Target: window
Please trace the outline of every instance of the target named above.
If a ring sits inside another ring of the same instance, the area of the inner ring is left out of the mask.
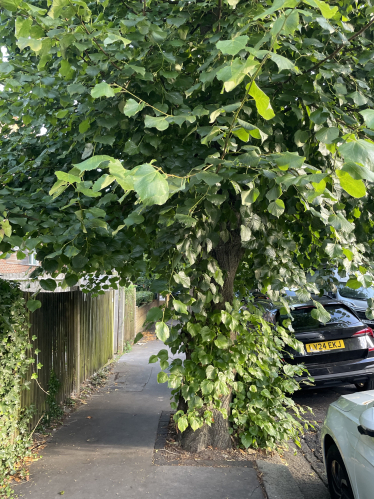
[[[365,301],[369,299],[374,297],[374,289],[372,288],[367,288],[361,287],[357,289],[352,289],[343,285],[338,287],[339,294],[343,297],[346,298],[350,299],[363,300]]]
[[[28,256],[28,264],[30,265],[37,266],[38,264],[38,260],[37,262],[35,253],[30,253]]]
[[[359,324],[359,319],[343,306],[335,305],[328,305],[324,307],[331,317],[329,322],[325,325],[312,317],[311,312],[316,307],[308,306],[293,310],[291,312],[293,319],[292,326],[295,331],[307,331],[320,328],[321,327],[325,327],[331,324],[348,327]],[[287,316],[280,316],[281,321],[282,321],[290,317]]]

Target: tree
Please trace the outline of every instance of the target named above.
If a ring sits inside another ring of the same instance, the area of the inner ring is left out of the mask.
[[[92,288],[98,292],[109,285],[122,285],[144,272],[153,271],[162,276],[152,290],[172,294],[172,307],[152,310],[148,319],[156,323],[157,336],[175,352],[184,352],[187,360],[170,359],[166,349],[149,360],[161,364],[160,382],[168,382],[175,399],[176,417],[185,449],[197,450],[209,445],[230,447],[230,431],[245,446],[273,447],[302,431],[302,411],[289,396],[299,387],[293,376],[302,374],[303,367],[282,363],[283,350],[301,348],[292,333],[291,320],[271,327],[250,300],[244,311],[239,300],[255,287],[289,307],[283,294],[284,287],[297,287],[300,300],[332,284],[311,272],[322,266],[351,272],[350,286],[371,286],[372,211],[371,183],[374,178],[373,62],[373,9],[367,1],[276,0],[273,4],[240,0],[109,2],[87,3],[82,0],[53,0],[52,4],[39,1],[1,0],[1,43],[8,51],[0,67],[0,78],[4,88],[1,99],[2,240],[0,252],[35,250],[45,272],[51,276],[41,281],[44,289],[55,289],[54,276],[64,272],[66,286],[74,285],[81,276],[89,276]],[[329,320],[326,312],[316,301],[314,315],[321,321]],[[179,324],[169,329],[167,320],[176,318]]]

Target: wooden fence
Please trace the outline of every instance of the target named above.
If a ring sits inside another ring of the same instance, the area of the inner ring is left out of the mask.
[[[122,353],[126,342],[132,342],[137,332],[141,331],[148,310],[159,304],[158,300],[138,308],[136,304],[136,288],[110,290],[96,298],[79,290],[64,292],[43,292],[38,294],[37,298],[43,305],[30,315],[30,338],[35,335],[36,339],[33,343],[33,353],[40,351],[35,357],[36,361],[31,367],[28,378],[30,379],[39,362],[43,366],[38,372],[38,382],[31,381],[30,389],[22,392],[22,407],[34,405],[36,411],[33,421],[34,425],[45,411],[47,394],[51,372],[55,373],[60,385],[56,401],[61,404],[74,393],[78,394],[81,383],[101,368],[117,353]],[[25,300],[30,299],[30,293],[25,293]]]
[[[72,392],[78,392],[80,384],[104,365],[113,357],[113,348],[114,292],[110,291],[96,297],[76,291],[62,293],[39,293],[38,298],[42,303],[42,307],[30,315],[30,336],[35,335],[34,350],[41,350],[36,356],[36,362],[30,371],[29,376],[35,371],[37,363],[41,363],[43,367],[38,371],[38,383],[34,382],[30,383],[30,390],[24,390],[22,394],[22,406],[26,407],[32,404],[36,407],[35,424],[46,409],[46,393],[52,369],[61,383],[56,402],[63,402],[71,396]]]

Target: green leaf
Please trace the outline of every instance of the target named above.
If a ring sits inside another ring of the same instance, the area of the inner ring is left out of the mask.
[[[374,110],[372,109],[368,109],[358,112],[362,115],[365,122],[368,128],[373,129],[374,129]]]
[[[21,0],[0,0],[0,6],[9,11],[13,12],[17,11],[18,8],[21,2]]]
[[[167,117],[154,117],[147,115],[146,114],[145,119],[145,127],[151,128],[154,127],[158,129],[159,131],[163,131],[167,129],[169,127],[169,123],[166,118]]]
[[[243,50],[247,43],[249,39],[247,35],[240,35],[242,36],[238,36],[231,40],[224,41],[220,41],[216,43],[216,47],[224,54],[232,55],[236,55],[239,51]]]
[[[216,340],[214,340],[215,345],[220,349],[227,349],[229,345],[229,341],[227,337],[223,335],[219,334]]]
[[[32,300],[28,300],[26,304],[27,308],[32,312],[34,312],[36,309],[41,308],[42,305],[40,301],[39,300],[35,300],[31,299]]]
[[[79,183],[81,182],[81,178],[77,176],[60,171],[56,171],[58,172],[55,172],[56,177],[60,180],[71,183],[71,184],[75,183]]]
[[[325,249],[326,253],[332,258],[334,258],[341,257],[343,253],[341,246],[337,244],[329,243],[327,243]]]
[[[280,197],[282,193],[282,191],[279,185],[275,184],[266,194],[266,198],[270,201],[272,201]]]
[[[248,142],[250,134],[248,131],[243,128],[239,128],[241,129],[235,130],[234,129],[233,134],[238,137],[238,138],[244,142]]]
[[[254,438],[250,433],[246,432],[247,433],[242,433],[240,434],[240,438],[241,442],[246,449],[250,447],[251,446],[253,442],[253,438]]]
[[[275,12],[280,9],[284,9],[288,7],[290,8],[294,8],[299,2],[296,0],[275,0],[272,6],[254,17],[254,20],[261,19],[263,19],[269,15],[273,14]]]
[[[91,91],[91,95],[93,98],[108,97],[113,97],[115,94],[114,90],[110,85],[105,82],[101,82],[103,83],[96,84],[94,88]]]
[[[364,179],[370,181],[370,182],[374,182],[374,173],[370,170],[369,169],[356,164],[352,162],[348,162],[343,164],[342,170],[347,172],[355,179]]]
[[[343,214],[339,213],[337,214],[333,214],[329,216],[328,221],[334,228],[338,230],[342,230],[344,232],[350,233],[355,228],[354,224],[351,223],[347,221]]]
[[[20,50],[22,50],[26,47],[29,46],[31,50],[35,51],[36,52],[40,51],[42,48],[42,42],[41,40],[27,37],[20,37],[17,42],[17,46],[18,46]]]
[[[322,124],[327,121],[328,116],[329,118],[329,113],[324,109],[326,108],[320,108],[310,114],[310,120],[319,125]]]
[[[244,77],[248,74],[252,74],[255,70],[259,63],[253,60],[248,59],[243,62],[240,58],[236,58],[230,64],[225,66],[217,72],[217,79],[224,82],[224,87],[226,92],[230,92],[243,81]]]
[[[112,158],[108,165],[109,170],[110,174],[114,177],[119,184],[125,191],[134,189],[133,172],[125,169],[119,160],[115,160]]]
[[[297,131],[294,136],[294,139],[295,143],[298,147],[302,147],[308,140],[309,138],[309,134],[307,131],[297,130]]]
[[[352,289],[358,289],[362,287],[362,283],[359,282],[356,277],[352,277],[347,281],[346,286]]]
[[[207,379],[201,383],[201,388],[203,396],[204,395],[208,395],[213,392],[214,387],[214,383],[211,381]]]
[[[283,27],[282,34],[287,35],[294,35],[294,33],[298,27],[299,23],[299,16],[298,11],[294,10],[288,15],[287,16]]]
[[[174,274],[174,276],[173,277],[176,282],[176,283],[180,284],[184,287],[188,289],[190,288],[190,278],[186,275],[184,271],[179,271],[178,274]]]
[[[72,266],[73,268],[78,270],[83,269],[86,264],[88,263],[89,259],[82,254],[80,254],[72,258]]]
[[[304,0],[305,3],[313,7],[315,7],[319,9],[324,17],[327,19],[329,19],[335,16],[335,15],[338,11],[338,7],[337,6],[331,7],[326,3],[320,0]]]
[[[163,318],[163,313],[161,309],[158,307],[152,307],[148,312],[146,318],[147,321],[152,322],[156,322]]]
[[[374,171],[374,143],[367,140],[362,139],[358,139],[358,140],[347,142],[338,147],[339,152],[343,156],[345,160],[350,160],[356,163],[358,163]]]
[[[247,206],[255,202],[258,197],[260,193],[260,191],[256,188],[254,188],[247,191],[243,191],[241,192],[241,196],[242,204]]]
[[[275,53],[271,53],[271,57],[270,55],[271,60],[277,64],[279,72],[280,71],[285,70],[289,70],[296,71],[294,63],[288,59],[280,55]]]
[[[215,173],[208,171],[204,171],[197,174],[196,173],[196,177],[198,180],[202,180],[210,186],[214,186],[222,180],[222,177]]]
[[[134,212],[132,212],[124,221],[125,226],[131,227],[130,226],[142,223],[145,220],[143,216],[138,213]]]
[[[170,334],[169,332],[169,328],[167,324],[163,322],[158,322],[156,325],[156,335],[158,339],[164,342],[168,339]]]
[[[8,62],[1,62],[0,65],[0,74],[8,74],[12,72],[14,70],[14,66]]]
[[[196,219],[190,216],[183,214],[176,214],[174,219],[181,223],[187,227],[192,227],[196,225],[197,221]]]
[[[244,242],[251,240],[252,233],[250,228],[243,225],[241,225],[240,230],[241,240]]]
[[[180,301],[174,299],[173,302],[173,306],[177,313],[184,314],[188,314],[188,312],[187,305],[186,305]]]
[[[336,127],[331,127],[327,128],[321,128],[315,135],[317,140],[323,143],[330,144],[332,144],[339,136],[339,129]]]
[[[72,287],[76,285],[79,280],[78,276],[74,274],[66,274],[65,277],[65,281],[68,287]]]
[[[187,429],[188,425],[188,421],[186,416],[183,416],[178,419],[178,429],[182,432],[183,432]]]
[[[93,156],[90,158],[81,163],[77,164],[73,164],[73,166],[79,170],[81,172],[94,170],[98,168],[103,164],[101,163],[115,161],[112,157],[104,155],[99,155],[97,156]]]
[[[113,135],[107,135],[99,136],[95,135],[92,140],[99,143],[112,145],[113,144],[115,140],[115,136]]]
[[[87,119],[83,121],[82,121],[79,126],[79,132],[83,134],[84,133],[90,128],[90,121],[91,120]]]
[[[162,372],[158,373],[157,378],[158,383],[164,383],[168,381],[168,375],[166,373],[161,371]]]
[[[52,5],[48,13],[48,14],[52,19],[56,19],[59,17],[63,10],[63,8],[69,4],[68,0],[53,0]]]
[[[137,333],[137,334],[134,339],[133,344],[135,344],[141,340],[143,338],[143,334],[141,332]]]
[[[278,218],[279,218],[280,215],[282,215],[285,209],[285,207],[284,203],[281,199],[277,199],[269,204],[268,209],[268,210],[270,213]]]
[[[157,360],[159,360],[157,355],[152,355],[149,359],[149,363],[155,363],[159,361]]]
[[[80,253],[80,250],[72,245],[69,245],[65,248],[64,253],[68,258],[72,258]]]
[[[144,164],[139,166],[133,176],[134,185],[134,189],[137,193],[144,204],[150,205],[154,204],[161,205],[167,201],[169,194],[168,184],[165,178],[150,164]]]
[[[260,89],[253,80],[252,84],[248,84],[247,87],[248,92],[254,99],[256,103],[256,107],[258,112],[265,120],[269,120],[273,118],[275,114],[270,104],[270,100],[268,96]]]
[[[316,307],[316,308],[312,310],[311,315],[313,318],[325,324],[328,323],[331,318],[331,316],[324,308],[319,302],[313,301],[313,302]]]
[[[93,191],[97,192],[109,186],[113,182],[116,180],[114,176],[105,174],[100,177],[100,178],[96,180],[92,187]]]
[[[132,42],[129,40],[118,35],[111,33],[109,33],[107,37],[104,40],[104,44],[105,46],[109,45],[118,41],[122,42],[125,47]]]
[[[55,116],[60,119],[65,117],[69,112],[69,110],[61,110],[57,112]]]
[[[56,283],[54,279],[43,279],[39,281],[40,285],[44,290],[49,291],[54,291],[56,287]]]
[[[341,187],[350,195],[356,198],[360,198],[366,196],[366,189],[364,183],[361,179],[355,179],[346,171],[340,170],[336,170],[337,177],[339,178]]]
[[[145,107],[145,103],[143,102],[138,102],[133,99],[128,99],[123,107],[122,109],[121,107],[121,112],[127,116],[130,117],[134,116]]]

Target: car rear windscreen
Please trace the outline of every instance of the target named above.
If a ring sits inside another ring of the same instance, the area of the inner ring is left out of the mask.
[[[330,323],[331,326],[344,327],[348,327],[358,325],[360,322],[348,309],[343,306],[335,305],[328,305],[324,307],[331,317],[329,322],[325,325],[312,317],[311,312],[315,307],[307,306],[309,307],[301,307],[297,309],[291,310],[291,312],[293,319],[292,326],[295,331],[310,330],[316,329],[322,327],[328,327]],[[281,321],[282,321],[290,317],[287,316],[281,316]]]

